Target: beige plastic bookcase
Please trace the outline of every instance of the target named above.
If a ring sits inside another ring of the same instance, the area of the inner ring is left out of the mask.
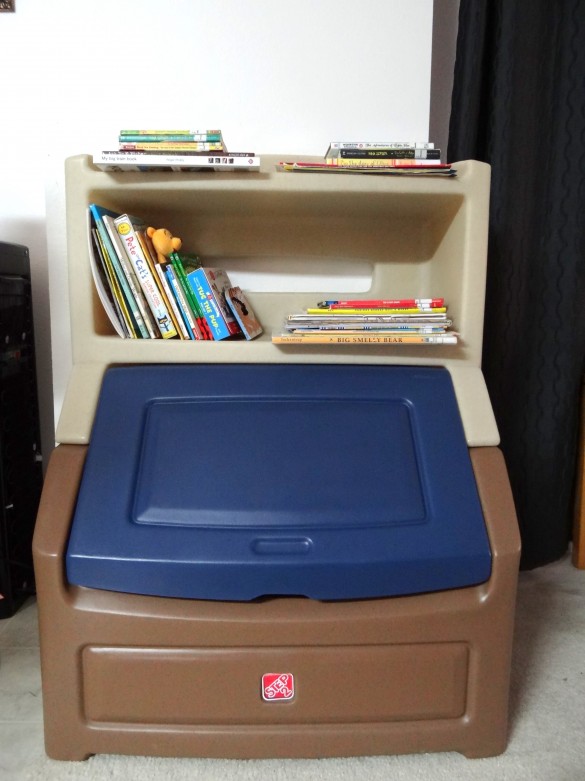
[[[389,363],[447,366],[452,376],[469,445],[495,445],[500,441],[480,366],[482,348],[490,167],[474,160],[456,163],[457,177],[441,179],[348,174],[288,173],[277,170],[278,157],[264,156],[261,172],[177,174],[151,172],[107,174],[94,168],[86,155],[66,160],[67,217],[73,369],[57,432],[57,442],[87,444],[102,376],[107,366],[132,363],[299,362]],[[250,342],[189,342],[174,340],[123,340],[115,334],[95,290],[89,263],[86,208],[91,201],[117,211],[135,213],[157,227],[167,227],[183,240],[183,249],[198,253],[207,265],[224,265],[226,257],[248,263],[251,270],[272,268],[283,273],[302,262],[306,274],[323,273],[333,276],[341,261],[354,261],[371,266],[373,284],[364,297],[413,297],[444,296],[461,339],[457,346],[313,346],[272,345],[271,330],[280,330],[284,316],[328,297],[343,297],[343,293],[324,290],[300,293],[247,292],[264,329],[264,335]]]
[[[490,168],[473,160],[456,164],[457,178],[443,179],[277,172],[277,158],[264,157],[261,173],[175,174],[107,174],[94,169],[86,156],[66,161],[68,241],[73,349],[73,369],[58,428],[59,445],[51,456],[36,524],[33,548],[38,598],[46,752],[54,759],[79,760],[96,753],[226,757],[321,757],[457,750],[472,758],[501,753],[507,745],[509,684],[520,542],[511,491],[481,367]],[[490,580],[477,586],[402,597],[326,602],[296,597],[268,597],[245,603],[163,598],[73,586],[66,579],[66,551],[103,372],[114,365],[212,362],[446,365],[453,378],[492,554]],[[89,266],[86,209],[89,202],[140,215],[158,227],[168,227],[212,266],[230,257],[264,270],[268,263],[284,273],[289,266],[334,276],[338,265],[349,260],[371,265],[372,297],[444,295],[462,340],[459,345],[430,347],[276,346],[269,339],[286,314],[329,296],[332,291],[266,293],[249,291],[251,301],[265,329],[264,337],[248,342],[213,343],[122,339],[115,335],[95,292]],[[264,672],[291,672],[299,683],[293,700],[278,704],[262,701],[260,679]]]

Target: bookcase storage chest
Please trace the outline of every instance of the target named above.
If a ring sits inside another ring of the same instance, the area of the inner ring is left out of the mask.
[[[52,758],[81,759],[98,752],[223,757],[314,756],[456,750],[473,757],[501,753],[507,741],[508,692],[519,543],[513,503],[491,407],[480,367],[484,306],[489,167],[471,160],[457,164],[458,176],[449,180],[279,172],[276,158],[265,157],[259,174],[104,174],[81,155],[66,161],[68,236],[73,366],[37,520],[34,548],[40,620],[46,748]],[[207,263],[268,274],[304,268],[302,289],[248,291],[266,334],[251,342],[178,342],[121,339],[113,333],[93,287],[87,254],[86,208],[90,202],[139,214],[156,225],[171,226]],[[445,295],[462,340],[455,346],[276,346],[269,339],[286,314],[344,289],[338,269],[356,265],[369,276],[367,297]],[[318,273],[333,286],[310,289],[305,282]]]

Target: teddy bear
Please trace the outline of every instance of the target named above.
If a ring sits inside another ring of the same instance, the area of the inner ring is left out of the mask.
[[[182,245],[182,241],[179,237],[174,237],[168,229],[162,228],[156,229],[152,227],[147,227],[147,234],[150,238],[157,254],[158,261],[163,264],[166,264],[171,254],[179,250]]]

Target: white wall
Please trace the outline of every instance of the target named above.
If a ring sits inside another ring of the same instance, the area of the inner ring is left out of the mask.
[[[121,127],[220,127],[230,150],[323,155],[329,140],[364,138],[426,139],[429,134],[433,0],[296,0],[290,3],[275,0],[102,0],[98,4],[75,1],[18,0],[15,14],[0,15],[0,240],[28,245],[31,254],[43,442],[45,453],[53,446],[53,409],[58,416],[70,367],[70,351],[66,280],[66,249],[64,215],[63,161],[67,156],[113,146]]]

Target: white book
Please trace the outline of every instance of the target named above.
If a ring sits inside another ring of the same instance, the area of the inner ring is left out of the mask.
[[[214,154],[193,155],[187,154],[116,151],[101,151],[93,154],[93,164],[101,170],[108,172],[163,170],[182,171],[213,170],[217,171],[228,170],[243,170],[256,171],[260,169],[260,157],[256,155],[224,154]]]

